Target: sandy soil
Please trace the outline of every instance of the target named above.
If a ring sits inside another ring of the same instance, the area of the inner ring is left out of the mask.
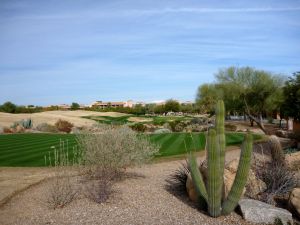
[[[172,225],[181,224],[208,224],[212,225],[231,224],[241,224],[250,225],[250,223],[246,223],[240,216],[234,213],[226,217],[221,217],[214,219],[199,211],[192,202],[185,197],[181,198],[176,197],[165,189],[165,180],[173,171],[179,167],[181,161],[171,161],[147,165],[140,168],[134,168],[127,171],[131,176],[125,180],[119,182],[114,186],[115,194],[106,204],[97,204],[87,198],[81,194],[69,205],[64,208],[54,210],[48,208],[46,202],[49,186],[53,180],[51,179],[33,186],[19,193],[3,206],[0,211],[0,224],[6,225],[13,224],[90,224],[99,224],[104,225],[108,224],[119,225],[127,225],[168,224]],[[229,160],[239,155],[239,150],[233,150],[225,157]],[[77,179],[77,184],[81,183]]]
[[[7,127],[11,126],[14,122],[30,118],[33,120],[33,125],[35,126],[41,123],[48,123],[54,125],[57,120],[59,119],[63,119],[68,121],[72,123],[76,126],[90,126],[94,124],[97,124],[97,122],[89,119],[82,118],[80,117],[87,116],[107,116],[116,117],[128,115],[126,114],[114,112],[95,112],[89,111],[80,110],[76,111],[51,111],[38,113],[26,114],[16,114],[4,113],[0,112],[0,126],[4,127],[6,126]]]
[[[46,178],[52,177],[54,175],[53,171],[49,168],[20,168],[4,167],[0,167],[0,206],[4,204],[12,198],[12,197],[33,185],[37,184],[44,180]]]

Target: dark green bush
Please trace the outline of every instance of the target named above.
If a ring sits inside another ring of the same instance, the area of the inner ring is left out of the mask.
[[[138,123],[131,125],[130,128],[135,131],[140,132],[144,132],[148,129],[147,128],[144,124],[140,123]]]

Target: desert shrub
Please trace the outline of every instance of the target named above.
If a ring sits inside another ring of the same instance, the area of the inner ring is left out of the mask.
[[[110,171],[101,169],[96,172],[96,177],[90,181],[86,183],[86,196],[93,201],[97,203],[103,203],[107,201],[113,192],[113,186],[114,178],[110,172]]]
[[[179,196],[188,194],[187,193],[186,188],[186,183],[188,176],[190,172],[187,162],[183,163],[182,163],[180,167],[167,177],[165,181],[166,181],[166,189],[176,195],[180,195]]]
[[[87,132],[77,135],[78,142],[83,154],[83,158],[85,165],[93,167],[98,170],[108,170],[112,173],[117,173],[124,168],[135,165],[138,165],[149,161],[154,154],[158,152],[158,146],[151,144],[150,140],[145,136],[138,134],[126,126],[116,127],[109,125],[103,125],[99,127],[100,132],[94,133],[87,133]]]
[[[12,133],[14,132],[8,127],[4,127],[3,129],[3,133],[7,134]]]
[[[38,124],[36,127],[36,130],[43,132],[55,133],[58,132],[58,128],[57,130],[56,126],[45,123],[40,123],[42,124]]]
[[[257,174],[260,179],[266,183],[267,188],[263,195],[261,196],[262,200],[270,204],[276,204],[274,197],[283,196],[289,193],[297,184],[297,179],[294,172],[290,171],[284,164],[275,162],[273,162],[268,165],[265,166],[265,168],[261,168],[257,170]]]
[[[136,124],[131,125],[130,128],[135,131],[141,132],[145,132],[147,128],[144,124],[140,123],[136,123]]]
[[[68,133],[70,133],[71,129],[72,131],[73,124],[65,120],[59,119],[55,124],[56,128],[60,131]]]
[[[127,126],[115,127],[111,125],[99,125],[97,133],[90,133],[86,132],[78,134],[77,138],[82,154],[83,163],[85,167],[85,171],[86,177],[92,182],[88,182],[87,187],[87,196],[94,201],[100,203],[105,202],[113,192],[113,182],[121,178],[122,175],[125,168],[135,165],[139,165],[150,160],[154,154],[158,152],[158,147],[150,143],[150,141],[147,137],[138,134],[128,127]]]
[[[166,128],[160,128],[162,129],[158,129],[153,132],[156,134],[168,133],[172,133],[172,131],[170,129]]]
[[[48,187],[47,188],[47,195],[46,202],[49,208],[55,209],[58,208],[62,208],[64,207],[73,201],[77,194],[77,192],[74,188],[70,181],[70,177],[63,177],[59,176],[54,178],[54,182],[50,183]]]
[[[203,118],[201,117],[197,117],[193,118],[190,122],[192,124],[206,125],[208,121],[208,119],[204,117]]]
[[[168,123],[170,128],[173,132],[182,132],[187,125],[187,124],[182,121],[176,120],[175,121],[171,121]]]
[[[237,131],[237,126],[233,124],[225,124],[225,130],[228,131]]]
[[[51,181],[47,187],[46,202],[49,208],[55,209],[58,208],[64,208],[67,204],[71,203],[78,193],[78,191],[75,187],[71,180],[71,176],[73,175],[72,166],[79,165],[81,164],[81,152],[78,151],[78,148],[75,147],[71,150],[68,149],[68,144],[63,141],[60,141],[58,150],[53,146],[53,152],[49,152],[49,155],[45,155],[45,165],[49,165],[53,167],[55,175],[52,183]],[[74,156],[71,159],[69,156],[70,154]]]

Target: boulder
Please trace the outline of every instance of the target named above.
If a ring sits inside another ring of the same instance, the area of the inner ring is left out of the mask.
[[[256,177],[255,172],[251,169],[250,169],[246,186],[246,190],[243,192],[247,191],[246,195],[251,198],[257,198],[258,195],[263,192],[267,189],[267,185],[263,181]],[[227,192],[230,191],[232,185],[237,171],[239,161],[237,160],[239,159],[235,159],[227,163],[225,167],[226,167],[224,174],[225,189],[225,196],[227,196]],[[226,172],[227,169],[230,173]],[[227,188],[230,190],[226,190]]]
[[[193,202],[197,202],[198,196],[194,187],[192,179],[190,173],[187,178],[186,185],[186,187],[189,199],[193,201]]]
[[[290,194],[289,199],[289,210],[290,208],[292,212],[294,212],[297,217],[300,218],[300,188],[294,188]]]
[[[274,223],[276,219],[280,219],[281,220],[283,224],[289,224],[289,223],[293,224],[293,220],[292,215],[288,210],[279,208],[273,206],[260,201],[255,200],[251,199],[243,199],[239,201],[240,212],[241,211],[243,218],[247,221],[254,223],[274,224]]]
[[[24,128],[23,126],[19,125],[18,124],[14,130],[15,133],[23,133],[25,129]]]
[[[286,154],[286,157],[285,157],[288,167],[292,169],[299,169],[300,167],[300,151],[297,152],[289,154]]]

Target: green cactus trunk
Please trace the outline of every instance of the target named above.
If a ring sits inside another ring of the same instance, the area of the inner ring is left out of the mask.
[[[216,109],[216,122],[215,129],[209,129],[206,146],[207,152],[208,173],[207,182],[207,190],[204,182],[198,167],[196,159],[192,153],[190,154],[189,163],[193,182],[199,197],[199,202],[201,206],[207,204],[209,213],[212,217],[216,217],[221,214],[226,215],[232,212],[235,208],[241,196],[247,180],[250,168],[252,149],[252,136],[250,133],[246,134],[243,143],[239,164],[234,182],[226,200],[222,204],[222,194],[224,182],[225,152],[225,135],[224,128],[225,110],[223,101],[218,101]]]
[[[220,181],[221,179],[220,183],[221,183],[219,187],[221,193],[223,190],[224,177],[225,157],[225,150],[226,146],[225,135],[225,111],[224,102],[221,100],[220,99],[217,103],[216,108],[216,133],[217,137],[216,139],[217,143],[217,147],[219,150],[219,157],[220,155],[219,163],[220,169],[219,167]]]
[[[233,211],[237,205],[240,198],[242,194],[247,181],[251,163],[252,145],[253,140],[252,136],[249,132],[248,134],[246,134],[244,139],[239,163],[236,176],[234,182],[226,200],[225,201],[222,206],[222,213],[223,215],[227,215]]]
[[[277,136],[273,135],[271,135],[269,139],[269,145],[270,143],[271,151],[272,161],[278,164],[284,165],[285,163],[285,156],[283,151],[282,148],[281,144]]]
[[[221,190],[222,185],[221,180],[219,175],[220,173],[220,155],[219,148],[217,148],[216,133],[215,129],[210,129],[208,132],[207,152],[208,172],[207,188],[208,198],[208,210],[209,214],[213,217],[218,217],[221,213],[221,204],[222,188]]]
[[[208,200],[208,196],[204,182],[201,174],[198,167],[197,161],[193,153],[190,153],[188,162],[190,169],[192,180],[195,188],[198,195],[199,203],[201,208],[205,208],[207,204]]]

